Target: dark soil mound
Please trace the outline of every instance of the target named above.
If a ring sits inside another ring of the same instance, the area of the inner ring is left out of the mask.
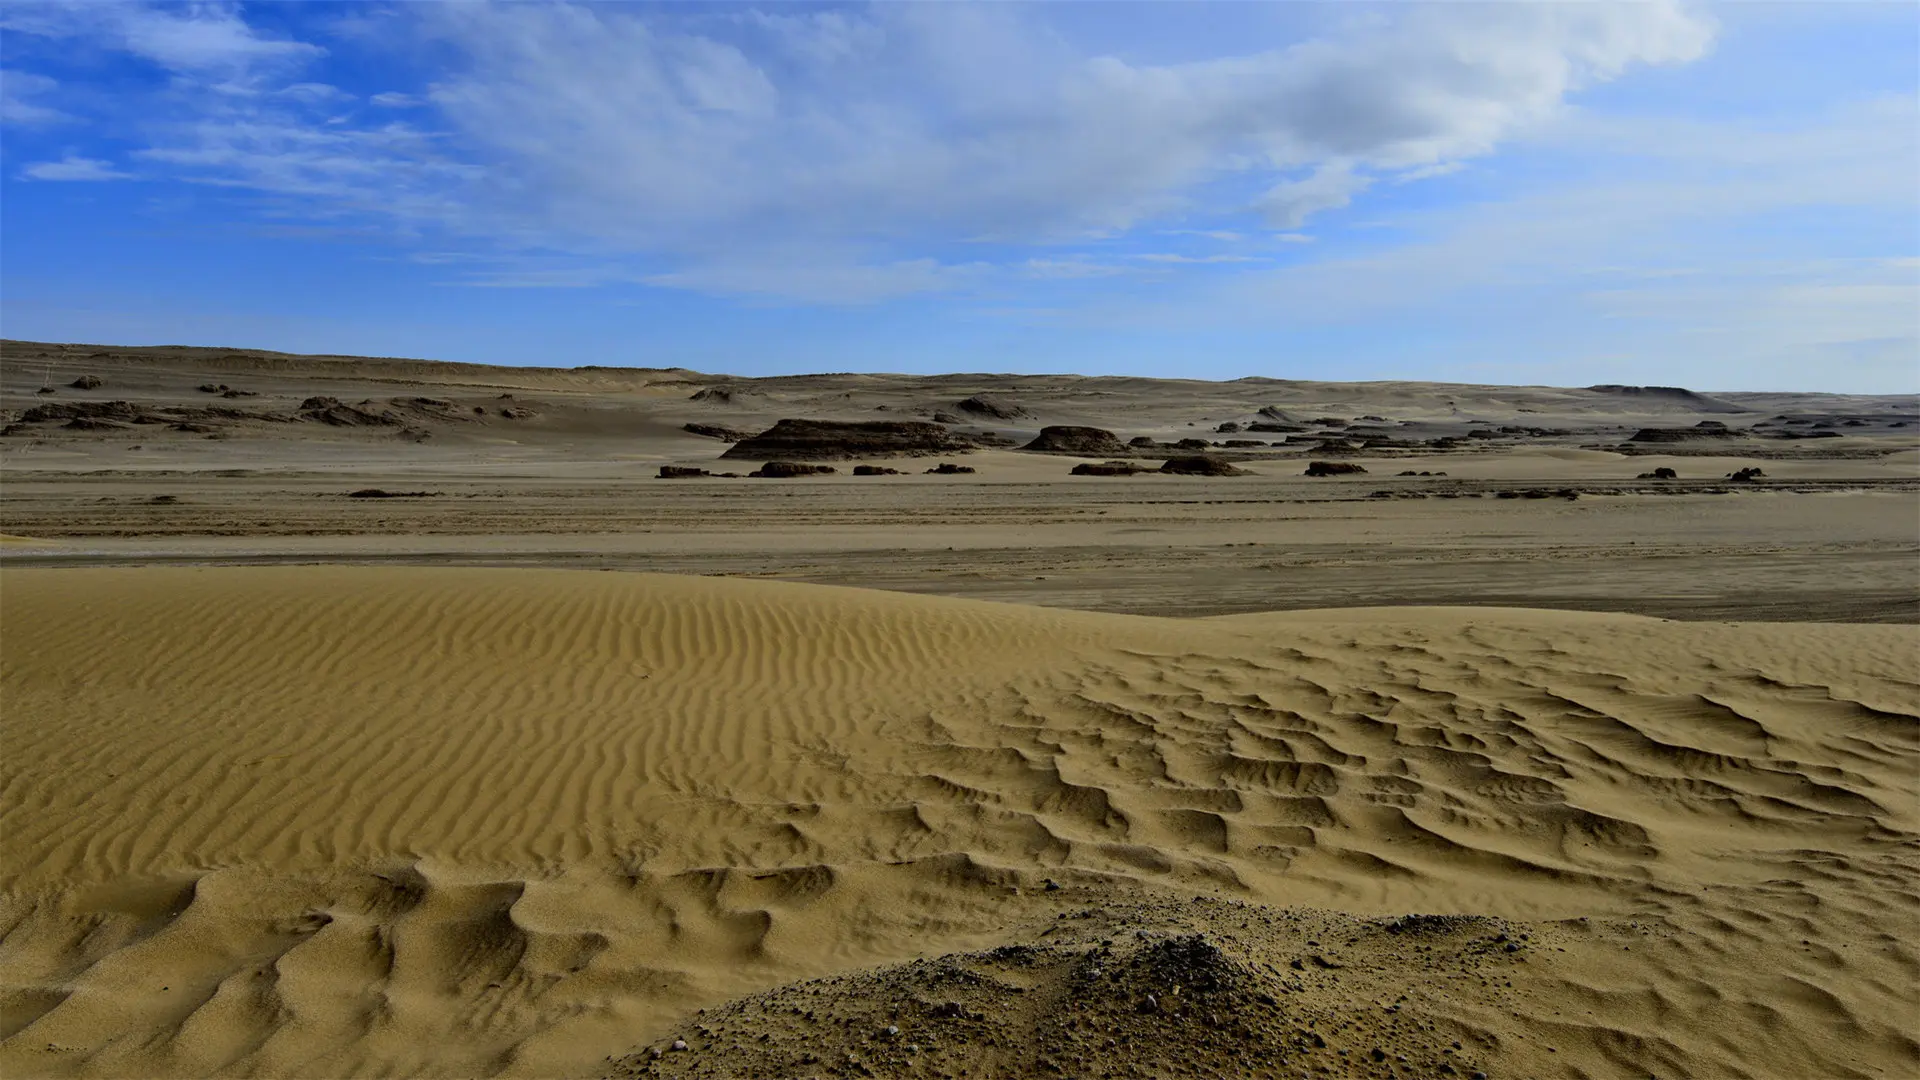
[[[1212,444],[1205,439],[1195,438],[1186,438],[1177,441],[1174,445],[1178,449],[1199,450],[1209,449]]]
[[[659,468],[658,478],[669,479],[682,479],[707,477],[711,475],[707,470],[698,468],[664,465]]]
[[[1226,476],[1243,475],[1245,471],[1220,458],[1209,455],[1194,455],[1168,459],[1159,470],[1163,473],[1182,475],[1211,476]]]
[[[1242,427],[1239,423],[1229,421],[1218,424],[1215,430],[1218,433],[1229,434],[1241,432]]]
[[[972,448],[971,443],[940,425],[924,421],[881,421],[841,422],[785,418],[766,431],[739,441],[723,454],[723,458],[823,460],[883,456],[891,457],[962,453]]]
[[[853,475],[862,476],[902,475],[899,470],[889,467],[869,465],[856,465],[852,471]]]
[[[969,414],[1003,420],[1012,420],[1026,417],[1031,415],[1027,410],[1005,400],[985,395],[975,395],[957,403],[958,408]]]
[[[1128,441],[1129,447],[1151,447],[1156,445],[1156,441],[1150,436],[1136,436]]]
[[[1123,454],[1128,448],[1111,432],[1101,428],[1056,425],[1044,427],[1036,438],[1021,448],[1028,451],[1096,456]]]
[[[752,437],[753,433],[720,425],[696,423],[685,423],[682,429],[693,434],[718,439],[732,443],[736,443]]]
[[[969,466],[964,466],[952,463],[943,463],[925,471],[929,474],[947,475],[972,474],[976,472],[976,468]]]
[[[1073,467],[1070,474],[1080,476],[1129,476],[1151,471],[1143,466],[1127,461],[1110,461],[1103,463],[1082,463]]]
[[[1321,461],[1316,460],[1309,463],[1304,475],[1311,477],[1321,477],[1356,474],[1363,474],[1367,472],[1364,467],[1354,463]]]
[[[1750,467],[1740,469],[1727,475],[1726,479],[1735,482],[1749,482],[1766,477],[1764,473],[1759,467]]]
[[[1659,467],[1650,472],[1639,474],[1638,479],[1653,479],[1668,480],[1677,479],[1677,473],[1674,469],[1667,467]]]
[[[768,461],[748,476],[763,478],[787,478],[837,473],[836,469],[832,466],[786,461]]]
[[[75,389],[88,390],[96,389],[105,385],[105,380],[95,375],[88,374],[79,376],[68,385]]]

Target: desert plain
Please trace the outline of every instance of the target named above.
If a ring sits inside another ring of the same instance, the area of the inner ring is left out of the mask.
[[[8,1076],[1073,1077],[1916,1077],[1920,1057],[1920,399],[1799,393],[1005,375],[724,377],[679,369],[508,367],[227,350],[3,343],[0,371],[0,1074]]]

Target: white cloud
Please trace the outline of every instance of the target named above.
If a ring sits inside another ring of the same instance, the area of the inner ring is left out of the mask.
[[[1218,254],[1203,256],[1191,256],[1175,253],[1139,253],[1131,257],[1144,261],[1167,264],[1206,264],[1243,263],[1263,261],[1257,257],[1231,254]]]
[[[1296,229],[1318,212],[1349,206],[1354,195],[1366,190],[1372,182],[1368,177],[1354,175],[1350,163],[1337,161],[1322,165],[1305,178],[1276,185],[1263,194],[1257,201],[1258,206],[1274,225],[1284,229]]]
[[[368,99],[371,104],[385,108],[415,108],[425,104],[424,99],[414,95],[398,92],[381,92],[373,95]]]
[[[61,111],[33,100],[53,93],[58,87],[57,80],[37,74],[6,69],[0,71],[0,122],[23,126],[43,125],[68,121],[75,118]]]
[[[176,72],[230,79],[243,78],[259,67],[275,68],[324,56],[326,50],[308,43],[263,37],[244,20],[237,3],[197,3],[181,6],[163,6],[137,3],[75,3],[54,5],[19,5],[11,7],[0,21],[0,29],[46,37],[94,39]]]
[[[21,169],[20,175],[27,179],[47,181],[104,181],[132,179],[133,175],[114,168],[110,162],[97,159],[68,155],[61,160],[29,164]]]
[[[423,94],[433,111],[417,125],[357,126],[318,111],[331,89],[293,76],[325,50],[259,32],[232,6],[79,5],[4,16],[14,32],[92,38],[167,67],[182,85],[139,157],[197,182],[255,188],[291,199],[281,213],[382,215],[407,230],[450,230],[485,242],[671,265],[644,278],[662,286],[798,297],[896,295],[969,281],[924,252],[962,240],[1036,245],[1122,234],[1140,225],[1259,210],[1283,230],[1358,198],[1376,179],[1432,176],[1537,128],[1576,90],[1643,64],[1687,62],[1711,42],[1712,24],[1669,1],[1630,4],[1396,8],[1308,42],[1202,61],[1159,65],[1085,53],[1046,26],[1047,9],[962,5],[882,5],[860,11],[718,13],[585,5],[414,5],[389,12],[382,32],[423,38],[450,61]],[[369,99],[381,108],[411,107],[415,96],[393,90]]]

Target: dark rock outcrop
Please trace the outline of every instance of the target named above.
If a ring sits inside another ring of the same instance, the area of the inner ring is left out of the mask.
[[[953,463],[943,462],[936,466],[924,471],[928,474],[943,475],[950,475],[971,474],[976,472],[976,468],[969,466],[964,466]]]
[[[1311,477],[1321,477],[1356,474],[1364,474],[1368,471],[1364,467],[1354,463],[1322,461],[1315,460],[1309,463],[1303,475]]]
[[[1682,442],[1705,438],[1725,438],[1734,436],[1736,432],[1715,421],[1704,421],[1695,427],[1681,428],[1642,428],[1629,438],[1629,442]]]
[[[1124,454],[1127,448],[1112,432],[1094,427],[1056,425],[1044,427],[1033,441],[1020,448],[1027,451],[1070,454],[1089,456],[1106,456]]]
[[[1308,430],[1307,426],[1286,422],[1257,421],[1246,425],[1245,430],[1254,433],[1299,433]]]
[[[1727,475],[1726,479],[1733,482],[1749,482],[1766,477],[1762,469],[1756,467],[1746,467]]]
[[[693,434],[722,440],[731,443],[736,443],[752,437],[753,433],[720,425],[696,423],[689,422],[683,425],[683,430]]]
[[[1237,422],[1227,421],[1219,424],[1215,429],[1216,433],[1228,434],[1239,433],[1242,429],[1241,425]]]
[[[1205,476],[1226,476],[1243,475],[1245,470],[1240,469],[1223,459],[1210,455],[1194,455],[1167,459],[1159,470],[1166,474]]]
[[[899,470],[889,467],[862,464],[854,467],[852,473],[856,476],[869,476],[902,475]]]
[[[1186,438],[1177,441],[1174,445],[1177,449],[1194,450],[1205,450],[1211,448],[1212,444],[1205,439],[1195,438]]]
[[[833,474],[837,472],[833,466],[787,461],[769,461],[748,475],[757,478],[788,478],[815,475]]]
[[[669,479],[682,479],[707,477],[711,475],[707,470],[698,468],[663,465],[659,468],[658,478]]]
[[[974,444],[938,424],[924,421],[877,421],[843,422],[785,418],[770,429],[737,442],[721,457],[802,460],[832,460],[863,457],[920,456],[967,452]]]
[[[1069,474],[1079,476],[1129,476],[1152,471],[1136,463],[1127,461],[1110,461],[1103,463],[1082,463],[1074,466]]]
[[[93,390],[105,385],[105,380],[95,375],[85,374],[74,379],[69,385],[72,388],[84,390]]]
[[[1642,479],[1673,480],[1678,478],[1675,470],[1669,467],[1659,467],[1650,472],[1639,474],[1637,478]]]
[[[1229,439],[1223,441],[1222,446],[1229,448],[1247,448],[1264,447],[1268,445],[1265,441],[1248,439]]]
[[[736,400],[736,391],[730,388],[722,386],[710,386],[701,389],[691,394],[689,400],[702,403],[722,405],[731,404]]]
[[[1026,409],[1002,399],[982,394],[978,394],[957,403],[957,407],[967,413],[1002,420],[1014,420],[1032,415]]]

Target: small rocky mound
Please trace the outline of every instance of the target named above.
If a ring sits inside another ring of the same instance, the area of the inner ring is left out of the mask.
[[[863,457],[901,457],[968,452],[973,444],[938,424],[924,421],[877,421],[843,422],[785,418],[770,429],[737,442],[723,454],[723,458],[830,460]]]
[[[1241,439],[1229,439],[1223,441],[1222,446],[1229,448],[1244,448],[1265,447],[1269,444],[1263,440]]]
[[[1242,426],[1236,422],[1229,421],[1220,423],[1215,429],[1216,433],[1230,434],[1242,431]]]
[[[720,425],[697,423],[689,423],[683,424],[683,430],[693,434],[722,440],[731,443],[736,443],[752,437],[753,433]]]
[[[605,1078],[1042,1077],[1427,1077],[1481,1080],[1493,1040],[1445,1021],[1422,988],[1437,980],[1500,977],[1532,948],[1495,920],[1417,916],[1395,921],[1316,916],[1264,921],[1278,931],[1150,930],[1086,909],[1061,915],[1047,941],[932,957],[890,967],[795,982],[707,1009],[602,1067]],[[1386,977],[1356,963],[1355,955],[1390,957]],[[1254,912],[1197,900],[1191,911]]]
[[[957,403],[958,408],[969,414],[1003,420],[1013,420],[1023,418],[1031,415],[1027,410],[1005,400],[985,395],[975,395]]]
[[[832,466],[786,461],[769,461],[747,475],[758,478],[789,478],[816,475],[833,474],[838,471]]]
[[[1321,477],[1356,474],[1363,474],[1368,471],[1358,464],[1347,462],[1336,462],[1315,460],[1309,463],[1303,475],[1310,477]]]
[[[1447,476],[1447,472],[1441,471],[1413,470],[1412,469],[1400,471],[1397,475],[1403,477],[1443,477]]]
[[[85,374],[74,379],[69,385],[72,388],[83,390],[91,390],[99,388],[105,385],[105,380],[95,375]]]
[[[1198,450],[1203,450],[1211,448],[1212,444],[1205,439],[1195,438],[1186,438],[1177,441],[1174,445],[1177,449]]]
[[[1672,480],[1678,478],[1675,470],[1669,467],[1659,467],[1650,472],[1638,474],[1638,479]]]
[[[1157,445],[1155,440],[1150,436],[1141,435],[1133,438],[1129,440],[1128,445],[1131,447],[1143,448]]]
[[[1766,477],[1764,473],[1759,467],[1746,467],[1727,475],[1726,479],[1733,482],[1749,482]]]
[[[708,404],[725,405],[734,403],[737,392],[730,388],[722,386],[709,386],[701,389],[691,394],[689,400]]]
[[[972,474],[977,471],[974,467],[943,462],[932,468],[925,470],[927,474],[946,475]]]
[[[699,468],[664,465],[659,467],[658,478],[667,479],[683,479],[709,477],[711,473],[707,470]]]
[[[1126,453],[1127,448],[1111,431],[1092,427],[1054,425],[1044,427],[1036,438],[1021,448],[1025,451],[1071,454],[1086,456],[1108,456]]]
[[[933,422],[945,425],[956,425],[969,422],[963,418],[945,410],[937,410],[930,416]]]
[[[1309,430],[1306,426],[1292,423],[1263,421],[1257,421],[1246,425],[1245,430],[1251,433],[1300,433]]]
[[[1258,409],[1258,415],[1266,420],[1292,424],[1298,422],[1295,418],[1276,406],[1268,405]]]
[[[1210,455],[1194,455],[1167,459],[1161,467],[1160,472],[1168,474],[1202,476],[1227,476],[1244,475],[1245,471],[1220,458]]]
[[[862,464],[855,466],[851,472],[856,476],[869,476],[902,475],[900,470],[889,467]]]
[[[1070,471],[1070,475],[1083,476],[1130,476],[1151,471],[1143,466],[1127,461],[1110,461],[1102,463],[1083,463],[1075,465]]]

